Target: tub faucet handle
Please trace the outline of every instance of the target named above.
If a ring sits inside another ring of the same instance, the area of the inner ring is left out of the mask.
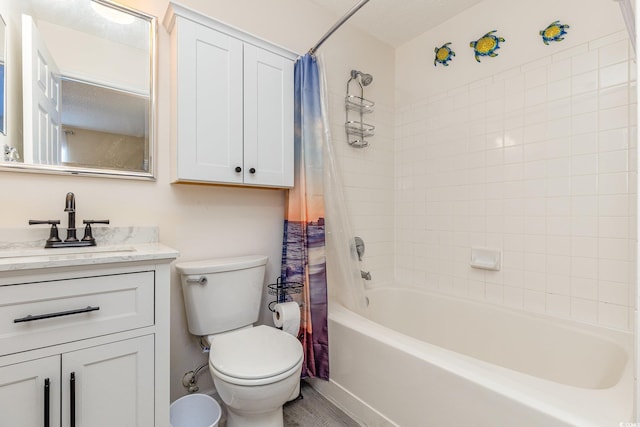
[[[365,251],[365,245],[363,240],[361,237],[355,236],[354,239],[355,247],[359,262],[360,260],[361,262]]]
[[[370,272],[361,271],[361,277],[366,280],[371,280],[371,276]]]

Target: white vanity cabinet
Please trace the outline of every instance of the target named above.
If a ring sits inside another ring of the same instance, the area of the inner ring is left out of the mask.
[[[174,182],[194,182],[273,187],[293,187],[294,87],[293,69],[296,54],[171,2],[163,23],[171,34],[172,52],[172,125],[172,177]]]
[[[17,257],[12,265],[5,258],[0,265],[0,426],[41,427],[169,427],[169,264],[178,254],[167,248],[146,253],[142,251],[74,256]]]

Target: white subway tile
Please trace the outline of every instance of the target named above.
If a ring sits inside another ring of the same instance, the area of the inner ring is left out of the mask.
[[[571,311],[570,297],[565,295],[558,295],[549,293],[551,294],[546,294],[546,312],[551,315],[562,317],[570,317]]]
[[[571,293],[571,276],[565,275],[547,274],[547,287],[546,291],[551,294],[564,295],[569,296]]]
[[[596,174],[598,171],[598,156],[595,154],[587,154],[583,155],[579,155],[572,157],[571,170],[571,175],[585,175]]]
[[[629,298],[629,284],[627,283],[610,282],[604,281],[599,281],[599,301],[601,302],[615,304],[625,306],[631,306],[631,302]]]
[[[588,42],[589,48],[593,50],[601,48],[601,47],[610,45],[622,40],[628,40],[628,32],[625,30],[621,30],[606,36],[600,38],[592,40]]]
[[[593,237],[598,236],[598,217],[586,216],[573,216],[572,219],[572,226],[571,230],[572,236]]]
[[[578,176],[572,176],[572,195],[575,196],[586,195],[590,195],[597,194],[597,175],[582,175]]]
[[[547,88],[547,99],[550,101],[567,98],[571,95],[572,86],[572,82],[571,78],[565,78],[565,79],[553,81],[548,83]]]
[[[572,99],[572,111],[575,115],[579,114],[583,114],[589,112],[593,112],[598,110],[598,92],[593,91],[586,93],[579,94],[573,93]]]
[[[572,222],[570,217],[560,216],[548,216],[547,219],[547,234],[551,236],[571,236]]]
[[[629,311],[627,307],[602,302],[598,304],[598,322],[602,325],[620,329],[629,329]]]
[[[628,217],[599,217],[598,232],[599,237],[606,238],[631,238]]]
[[[616,42],[603,46],[599,48],[599,62],[601,67],[604,66],[628,60],[629,58],[629,43],[625,38]]]
[[[620,194],[629,192],[628,181],[628,172],[618,172],[620,173],[600,174],[598,178],[598,194]]]
[[[571,121],[571,130],[573,135],[578,135],[588,133],[593,133],[598,131],[598,112],[591,112],[572,116]]]
[[[630,200],[628,195],[624,194],[620,194],[616,195],[599,195],[599,215],[604,216],[628,216],[630,207]]]
[[[563,196],[561,197],[548,197],[546,200],[546,210],[545,214],[548,216],[567,216],[571,215],[571,198]]]
[[[610,259],[628,261],[632,260],[630,248],[630,243],[631,239],[617,238],[619,239],[609,238],[600,238],[598,241],[598,257],[602,259]]]
[[[598,279],[602,281],[608,281],[624,283],[629,283],[629,262],[627,261],[607,259],[600,259],[598,269]]]
[[[553,236],[548,233],[546,237],[547,241],[547,253],[550,255],[571,255],[571,236]]]
[[[572,115],[571,107],[572,101],[570,97],[554,100],[547,103],[547,113],[548,117],[553,118],[557,118],[568,117]]]
[[[598,151],[598,133],[589,133],[591,134],[576,135],[571,138],[571,147],[573,155],[585,154],[590,153],[594,153]]]
[[[624,62],[602,68],[600,68],[599,73],[599,84],[600,88],[605,88],[626,83],[628,82],[629,76],[629,68],[627,62]]]
[[[629,110],[627,106],[621,106],[623,107],[618,107],[602,110],[599,111],[599,126],[600,130],[605,130],[625,127],[629,125]]]
[[[598,216],[598,200],[596,196],[575,196],[571,198],[571,207],[573,216]]]
[[[543,103],[547,101],[547,86],[540,86],[538,87],[530,88],[525,90],[525,107],[535,106]]]
[[[503,301],[505,305],[516,308],[522,308],[524,299],[524,292],[522,288],[511,286],[504,286],[503,293]]]
[[[621,85],[604,88],[599,90],[599,109],[606,109],[625,105],[629,104],[630,92],[628,84],[621,84]]]
[[[539,87],[547,83],[547,77],[546,68],[538,67],[525,72],[525,89],[529,89]]]
[[[629,132],[628,128],[620,128],[611,130],[603,131],[599,133],[598,142],[599,151],[606,151],[623,150],[629,148]]]
[[[572,236],[571,241],[571,254],[574,256],[581,257],[598,258],[598,237],[580,236]]]
[[[575,95],[583,94],[595,91],[598,89],[598,71],[591,71],[582,74],[574,75],[572,78],[572,94]]]
[[[546,300],[544,292],[525,289],[524,292],[524,297],[523,301],[524,309],[530,311],[543,313],[546,308]]]
[[[598,319],[598,304],[596,301],[579,298],[571,298],[571,317],[576,320],[584,322],[596,323]]]
[[[598,167],[599,173],[605,174],[609,173],[624,172],[628,171],[628,152],[625,150],[617,150],[619,151],[601,152],[598,157]]]
[[[598,65],[598,50],[592,50],[576,55],[571,58],[572,64],[572,71],[573,75],[578,75],[590,71],[597,69]]]
[[[565,59],[550,63],[547,67],[547,80],[550,82],[561,80],[567,78],[571,76],[571,59]]]
[[[591,300],[597,300],[598,294],[598,289],[597,278],[579,277],[572,274],[571,281],[571,295],[574,297]],[[591,261],[595,263],[595,260]]]
[[[598,266],[597,259],[595,258],[582,257],[572,256],[572,260],[571,264],[572,272],[571,274],[572,278],[577,278],[594,279],[594,280],[598,278]],[[571,295],[575,295],[574,291]]]

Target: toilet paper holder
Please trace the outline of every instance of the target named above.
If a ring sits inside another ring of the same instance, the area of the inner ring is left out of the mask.
[[[285,302],[292,299],[287,297],[293,294],[298,294],[302,292],[303,284],[298,282],[283,282],[279,276],[274,283],[267,285],[268,289],[268,293],[271,295],[276,295],[276,300],[269,302],[268,307],[271,312],[275,312],[275,305],[279,303]]]

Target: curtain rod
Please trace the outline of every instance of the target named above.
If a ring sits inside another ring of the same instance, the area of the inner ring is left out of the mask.
[[[326,32],[322,37],[308,52],[312,56],[317,50],[337,29],[341,26],[353,15],[363,6],[370,0],[360,0],[357,4],[350,9],[347,13]]]

